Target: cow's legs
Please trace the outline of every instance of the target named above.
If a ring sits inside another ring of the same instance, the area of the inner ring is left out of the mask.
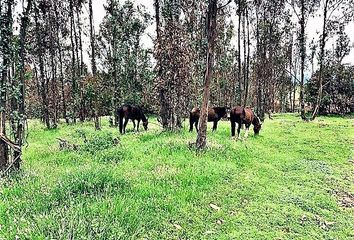
[[[124,122],[123,131],[124,135],[125,133],[127,124],[128,124],[129,119],[127,118],[125,118]]]
[[[240,132],[242,124],[242,122],[237,124],[238,125],[237,128],[238,126],[237,131],[237,138],[240,139]]]
[[[236,124],[232,119],[231,122],[231,134],[233,139],[235,136],[235,130]]]
[[[189,132],[192,132],[193,130],[193,125],[194,123],[192,118],[190,118],[190,127]]]
[[[244,137],[247,138],[249,134],[249,132],[250,124],[245,124],[245,126],[246,128]]]
[[[198,133],[199,129],[198,131],[198,126],[199,120],[196,120],[195,125],[196,130]]]
[[[133,129],[135,132],[136,123],[135,125],[135,120],[132,119],[133,125]]]
[[[218,120],[214,121],[213,127],[213,131],[215,131],[217,129],[217,125],[218,121],[216,121]]]

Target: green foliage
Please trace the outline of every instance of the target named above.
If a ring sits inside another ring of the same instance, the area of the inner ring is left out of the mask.
[[[103,119],[102,132],[94,132],[91,122],[74,125],[59,125],[57,129],[47,130],[37,121],[30,121],[29,147],[24,150],[24,164],[21,172],[9,180],[0,180],[0,239],[58,239],[205,239],[349,239],[354,237],[354,219],[353,208],[343,208],[341,202],[345,201],[344,193],[354,193],[353,164],[348,160],[353,158],[354,131],[352,127],[353,118],[321,117],[312,122],[304,122],[296,115],[273,115],[274,121],[266,120],[260,135],[256,139],[252,133],[246,141],[235,141],[230,139],[230,127],[228,122],[220,122],[217,132],[211,132],[211,124],[208,131],[208,149],[203,153],[197,153],[189,147],[189,142],[195,140],[195,133],[189,133],[187,127],[179,133],[161,132],[154,123],[147,132],[135,133],[131,131],[120,137],[117,130],[108,126],[108,119]],[[77,151],[59,151],[57,137],[80,144],[83,148]],[[119,136],[121,144],[111,146],[111,140]],[[83,141],[83,134],[87,137],[87,146]],[[130,122],[127,129],[133,129]]]
[[[325,67],[324,65],[323,74],[323,97],[322,104],[320,107],[320,114],[346,114],[352,112],[354,109],[354,66],[347,66],[335,63],[329,62]],[[306,84],[306,101],[312,104],[316,103],[319,85],[318,81],[318,77],[319,73],[317,71],[312,79]]]
[[[124,103],[144,104],[144,96],[150,94],[150,89],[147,89],[152,80],[152,71],[151,56],[146,49],[143,48],[141,39],[146,29],[149,25],[151,21],[151,17],[143,5],[136,6],[132,1],[127,0],[122,4],[118,1],[110,0],[105,7],[106,14],[100,27],[99,47],[105,51],[101,51],[100,57],[108,73],[103,76],[108,85],[111,90],[111,99],[113,99],[113,109]]]

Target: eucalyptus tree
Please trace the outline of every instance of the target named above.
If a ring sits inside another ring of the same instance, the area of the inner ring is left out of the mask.
[[[224,8],[219,14],[217,21],[217,25],[219,26],[216,31],[218,41],[216,41],[215,46],[215,54],[214,75],[212,83],[213,87],[214,86],[211,90],[210,103],[215,106],[233,106],[236,102],[235,95],[236,97],[236,91],[237,69],[238,64],[235,60],[237,57],[237,52],[234,45],[232,44],[232,40],[235,36],[235,27],[233,22],[231,18],[232,13],[231,8]]]
[[[207,47],[206,62],[206,66],[204,78],[204,86],[199,125],[199,129],[196,142],[196,147],[200,150],[206,147],[207,128],[208,112],[209,101],[210,95],[211,82],[213,75],[214,56],[217,26],[217,22],[218,10],[222,9],[232,2],[230,0],[224,5],[218,6],[218,0],[209,0],[208,5],[206,25],[207,39],[208,46]]]
[[[102,65],[103,71],[107,72],[109,77],[108,81],[112,83],[112,109],[113,113],[122,103],[130,103],[139,104],[141,100],[142,83],[143,79],[139,79],[139,72],[142,70],[137,68],[144,58],[141,43],[141,39],[149,23],[151,18],[144,6],[135,4],[133,1],[128,0],[121,4],[116,0],[109,0],[105,6],[106,14],[100,26],[99,39],[99,45],[101,50],[99,54]]]
[[[318,85],[319,83],[318,92],[316,103],[312,115],[311,120],[315,119],[320,107],[322,101],[323,95],[323,71],[326,43],[331,36],[335,33],[339,26],[342,26],[347,24],[349,20],[352,15],[352,10],[350,6],[352,0],[322,0],[321,3],[322,17],[323,23],[322,28],[322,32],[320,38],[320,42],[319,44],[320,50],[318,58],[319,66],[319,72],[318,79],[319,77]]]
[[[22,146],[25,138],[25,123],[26,119],[25,110],[25,91],[26,69],[25,65],[26,59],[25,54],[27,29],[30,22],[30,16],[33,0],[22,1],[23,12],[20,13],[20,27],[19,36],[14,35],[13,30],[13,10],[15,6],[15,1],[8,0],[0,3],[0,52],[1,62],[0,97],[0,169],[4,171],[2,175],[12,168],[19,169],[20,167]],[[7,129],[6,120],[9,120],[11,126]],[[5,131],[10,130],[10,134]],[[8,113],[5,112],[8,108]]]
[[[155,83],[159,100],[159,108],[160,122],[165,130],[176,131],[182,127],[182,117],[185,116],[188,110],[188,100],[191,93],[190,82],[192,78],[192,71],[193,67],[192,58],[192,43],[184,21],[181,14],[182,12],[181,2],[174,0],[167,0],[160,4],[160,2],[155,3],[157,21],[157,33],[158,37],[155,42],[154,56],[157,61],[155,69],[157,74]]]
[[[207,49],[206,35],[205,28],[205,22],[206,1],[181,1],[180,7],[184,16],[184,21],[180,21],[186,31],[191,47],[188,53],[191,59],[190,66],[192,74],[191,78],[188,84],[190,88],[189,103],[189,108],[199,106],[201,100],[202,92],[203,80],[204,80],[203,76],[205,69],[205,57]]]
[[[306,60],[306,28],[308,21],[309,17],[315,13],[318,7],[320,0],[296,0],[288,3],[292,9],[294,16],[296,16],[299,24],[300,30],[298,33],[298,37],[300,57],[300,72],[299,97],[301,117],[304,120],[308,120],[305,114],[304,88]]]
[[[90,31],[90,36],[91,56],[91,66],[93,78],[97,78],[97,72],[96,59],[95,38],[96,38],[94,29],[93,20],[93,15],[92,0],[89,0],[89,11]],[[98,98],[99,92],[95,90],[94,94],[94,98],[93,109],[94,114],[95,128],[96,130],[100,130],[100,122],[98,110]]]
[[[255,1],[254,7],[255,15],[255,30],[256,50],[255,48],[254,76],[256,80],[254,88],[256,95],[256,111],[258,116],[263,120],[266,112],[270,113],[276,110],[279,99],[278,88],[280,82],[279,79],[286,79],[285,74],[286,76],[286,58],[282,52],[286,52],[287,39],[285,39],[289,30],[290,15],[286,8],[285,3],[281,1]]]
[[[8,72],[11,62],[11,51],[12,47],[11,44],[12,30],[13,18],[12,14],[14,5],[14,0],[8,0],[0,2],[0,34],[0,51],[1,61],[0,98],[0,169],[3,170],[7,168],[9,161],[9,151],[8,144],[5,138],[6,134],[6,112],[7,94],[9,81],[9,77]]]

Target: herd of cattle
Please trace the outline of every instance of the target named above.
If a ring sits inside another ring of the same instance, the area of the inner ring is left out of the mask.
[[[213,130],[214,132],[217,128],[218,121],[223,118],[229,118],[231,123],[231,133],[232,137],[235,137],[236,122],[237,124],[237,138],[240,138],[240,133],[241,127],[244,123],[246,129],[245,136],[246,138],[248,135],[250,126],[253,125],[254,127],[254,134],[257,135],[261,131],[262,123],[252,110],[251,108],[246,107],[236,106],[230,110],[225,107],[213,107],[208,109],[208,122],[213,122]],[[144,129],[147,130],[148,126],[148,119],[145,115],[140,107],[129,105],[124,105],[117,110],[117,114],[119,118],[119,129],[121,134],[124,134],[129,119],[131,119],[135,130],[136,125],[135,121],[137,121],[137,131],[139,131],[140,122],[142,122]],[[190,113],[189,121],[190,125],[189,131],[193,132],[193,127],[194,125],[197,132],[198,130],[198,124],[200,116],[200,108],[193,108]]]

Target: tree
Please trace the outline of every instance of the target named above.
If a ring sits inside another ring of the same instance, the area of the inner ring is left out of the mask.
[[[0,169],[3,170],[7,168],[9,159],[9,155],[8,143],[6,135],[6,101],[7,85],[9,81],[8,70],[10,65],[11,55],[11,50],[10,41],[12,30],[12,9],[14,4],[14,0],[8,0],[5,2],[0,4],[1,30],[1,46],[2,66],[1,71],[0,94]]]
[[[300,90],[299,97],[301,117],[304,120],[308,120],[305,114],[304,88],[305,69],[306,59],[306,35],[305,33],[307,21],[310,15],[314,13],[318,4],[319,0],[312,0],[308,1],[304,0],[298,0],[296,1],[292,1],[291,4],[293,11],[297,17],[299,22],[300,27],[300,31],[298,36],[300,56]],[[300,13],[298,13],[298,9],[300,9]]]
[[[21,16],[20,27],[20,34],[19,38],[13,36],[12,28],[13,30],[12,10],[14,6],[14,1],[8,0],[4,5],[0,2],[0,16],[1,26],[0,30],[1,34],[0,43],[0,55],[2,58],[2,63],[0,89],[0,169],[5,171],[1,174],[4,174],[13,167],[16,169],[20,169],[21,155],[21,150],[24,138],[26,116],[25,111],[25,48],[27,29],[30,20],[29,17],[32,5],[32,0],[28,0],[26,8],[23,6],[24,10]],[[6,117],[7,102],[10,107],[9,116],[12,133],[9,138],[6,134]],[[9,71],[10,65],[12,65],[12,71]],[[10,160],[10,156],[12,156],[11,162]]]
[[[317,115],[322,101],[323,89],[323,63],[325,55],[325,48],[328,38],[331,34],[334,28],[335,29],[338,22],[343,19],[345,23],[347,20],[348,10],[341,6],[348,6],[351,1],[347,4],[347,0],[323,0],[323,21],[322,32],[320,42],[320,51],[318,60],[319,62],[319,85],[317,99],[312,115],[311,120],[315,119]],[[335,18],[333,14],[339,9],[341,9],[341,13],[342,17],[335,16]],[[332,20],[332,16],[334,19]],[[348,11],[351,12],[351,10]]]
[[[115,124],[118,125],[118,118],[116,111],[123,103],[127,103],[139,105],[142,104],[142,94],[145,79],[139,78],[143,72],[147,73],[146,56],[146,51],[141,46],[141,38],[151,19],[144,6],[140,5],[135,6],[133,2],[128,0],[121,5],[119,1],[115,0],[110,0],[105,7],[106,14],[100,26],[100,30],[97,38],[97,42],[100,50],[97,57],[101,62],[99,66],[103,69],[100,75],[103,77],[103,82],[109,83],[108,88],[110,92],[110,104],[108,106],[115,117]]]
[[[49,108],[48,95],[47,97],[48,87],[48,81],[45,72],[44,51],[44,37],[42,29],[39,21],[39,17],[40,11],[38,3],[35,7],[35,18],[34,16],[35,24],[35,30],[37,49],[37,54],[39,62],[39,66],[40,92],[42,103],[42,119],[44,120],[45,124],[48,129],[51,127],[50,123]]]
[[[26,119],[25,108],[25,53],[25,47],[27,31],[28,25],[30,20],[29,18],[30,12],[32,8],[33,0],[28,0],[27,3],[26,10],[21,17],[20,34],[20,51],[19,49],[20,65],[19,67],[20,75],[18,84],[19,88],[19,95],[16,102],[16,108],[11,111],[18,111],[18,117],[17,122],[15,127],[16,131],[15,136],[15,142],[21,150],[23,144],[23,140],[25,137],[25,123]],[[15,169],[19,169],[21,160],[21,151],[14,151],[14,159],[17,159],[14,165]]]
[[[94,78],[97,77],[96,55],[95,50],[95,38],[93,22],[93,15],[92,4],[92,0],[89,0],[89,8],[90,28],[90,33],[91,53],[91,62],[92,74]],[[95,93],[94,107],[93,112],[94,112],[95,124],[95,128],[96,130],[100,130],[100,123],[98,113],[98,96],[96,96],[100,93],[96,92]]]
[[[165,130],[174,131],[180,130],[182,126],[182,117],[188,112],[188,106],[187,104],[190,91],[190,80],[192,77],[192,57],[191,59],[192,47],[191,42],[189,38],[188,33],[181,17],[181,10],[178,3],[173,0],[165,1],[162,10],[162,16],[163,24],[161,28],[157,26],[158,36],[159,37],[155,42],[155,48],[154,55],[157,60],[156,71],[157,74],[155,82],[158,96],[159,96],[159,105],[160,109],[159,113],[162,126]],[[159,14],[156,15],[159,20]],[[155,4],[155,7],[160,5]]]
[[[214,53],[217,23],[217,15],[218,7],[217,0],[209,0],[208,3],[207,19],[206,23],[207,37],[208,45],[207,49],[207,53],[206,60],[207,58],[206,67],[204,78],[204,88],[203,95],[199,125],[199,129],[197,138],[196,143],[196,147],[200,150],[205,148],[206,146],[207,123],[208,117],[208,109],[210,94],[211,80],[213,75]]]

